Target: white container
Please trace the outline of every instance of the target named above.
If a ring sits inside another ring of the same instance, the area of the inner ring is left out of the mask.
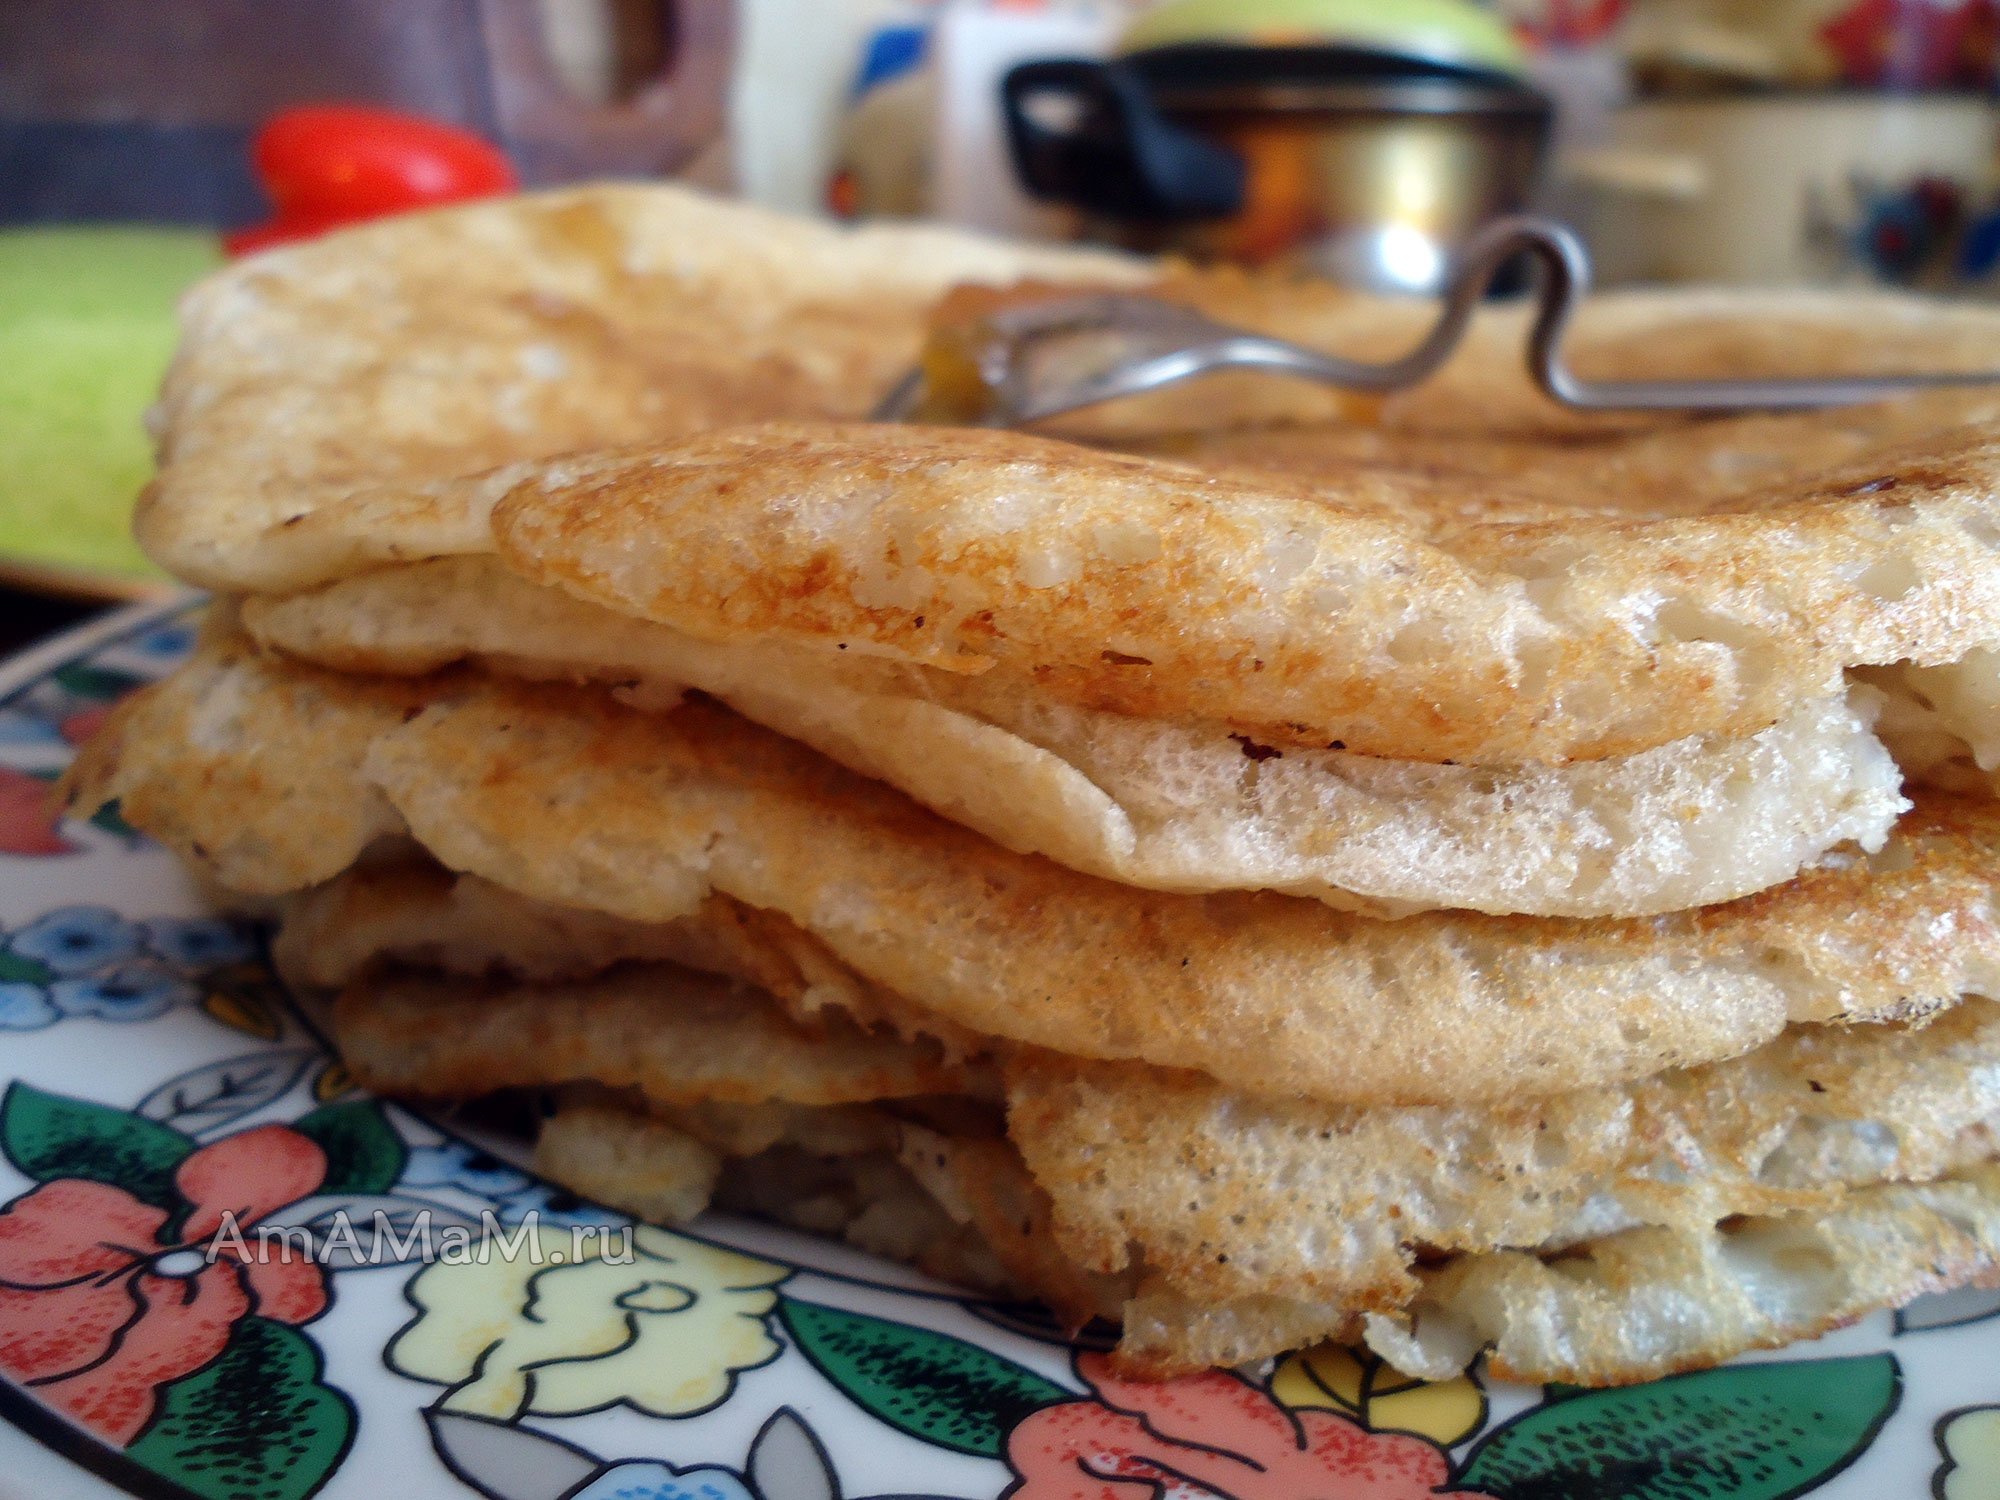
[[[1992,198],[2000,117],[1986,97],[1973,95],[1901,95],[1855,91],[1781,93],[1649,100],[1631,104],[1614,115],[1608,147],[1571,155],[1563,172],[1588,189],[1587,227],[1603,279],[1787,284],[1877,280],[1883,273],[1862,247],[1869,218],[1880,204],[1927,182],[1954,192],[1967,207],[1986,208]]]

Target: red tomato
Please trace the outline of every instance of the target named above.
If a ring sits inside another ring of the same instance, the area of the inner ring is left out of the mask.
[[[234,255],[292,239],[306,238],[337,226],[401,211],[508,192],[518,184],[509,161],[496,147],[470,131],[417,116],[363,106],[317,105],[293,108],[271,118],[253,143],[253,166],[277,210],[274,221],[226,237],[225,245]]]

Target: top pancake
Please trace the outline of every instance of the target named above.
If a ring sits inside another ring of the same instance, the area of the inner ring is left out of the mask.
[[[763,638],[1029,682],[1059,700],[1136,716],[1221,721],[1266,742],[1339,747],[1384,757],[1503,764],[1626,755],[1696,733],[1752,734],[1835,686],[1854,663],[1951,661],[2000,637],[2000,392],[1979,391],[1791,420],[1774,437],[1799,456],[1829,423],[1860,424],[1869,436],[1831,469],[1804,458],[1683,516],[1602,474],[1581,495],[1611,514],[1565,507],[1531,468],[1524,484],[1412,467],[1330,469],[1318,478],[1222,474],[1002,432],[797,424],[731,429],[652,449],[559,462],[510,489],[493,514],[502,557],[515,571],[607,607],[712,639]],[[1680,461],[1713,474],[1738,448],[1729,424],[1707,424],[1675,439]]]
[[[1113,257],[1007,246],[927,229],[836,230],[663,188],[593,188],[405,218],[246,262],[197,289],[162,403],[162,472],[139,517],[142,542],[170,570],[209,587],[283,593],[394,561],[495,551],[523,575],[714,640],[754,635],[1016,678],[1069,703],[1395,758],[1513,764],[1623,755],[1698,733],[1751,734],[1835,689],[1846,665],[1948,661],[2000,640],[1999,393],[1944,393],[1833,413],[1720,420],[1577,415],[1548,403],[1522,374],[1520,311],[1488,313],[1446,373],[1357,421],[1354,399],[1280,380],[1226,379],[1065,422],[1068,434],[1144,453],[1091,452],[1018,434],[827,425],[862,414],[914,354],[930,304],[959,281],[1166,279],[1164,289],[1238,321],[1354,353],[1393,352],[1429,315],[1296,282],[1180,273]],[[2000,344],[2000,313],[1885,298],[1759,294],[1603,297],[1580,320],[1573,362],[1595,375],[1981,367]],[[622,456],[554,459],[575,450],[648,443]]]
[[[136,519],[142,547],[171,572],[207,588],[262,588],[342,569],[362,537],[392,555],[483,548],[482,487],[455,482],[512,461],[768,418],[862,415],[917,353],[928,308],[949,286],[1039,276],[1102,282],[1139,276],[1141,264],[1102,254],[1020,246],[938,228],[842,229],[672,188],[607,185],[399,217],[241,261],[200,283],[182,303],[183,338],[155,413],[160,472]],[[323,529],[300,520],[328,510],[350,524]]]

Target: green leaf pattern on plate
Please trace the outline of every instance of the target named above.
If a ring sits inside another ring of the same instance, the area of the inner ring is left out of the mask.
[[[323,1191],[330,1193],[386,1193],[396,1182],[404,1166],[408,1152],[374,1100],[326,1105],[295,1120],[292,1128],[316,1142],[327,1153],[328,1165]]]
[[[813,1364],[851,1400],[896,1429],[953,1451],[993,1458],[1001,1456],[1008,1431],[1028,1411],[1075,1394],[1024,1367],[965,1340],[870,1315],[786,1297],[780,1303],[781,1322]]]
[[[1641,1386],[1565,1394],[1492,1432],[1473,1451],[1459,1477],[1463,1484],[1509,1500],[1567,1497],[1583,1500],[1781,1500],[1810,1490],[1850,1462],[1872,1439],[1900,1399],[1900,1374],[1894,1356],[1883,1354],[1858,1358],[1740,1365],[1672,1378]]]
[[[344,1394],[321,1383],[321,1357],[313,1342],[297,1329],[254,1316],[239,1323],[222,1355],[207,1367],[163,1389],[158,1417],[126,1453],[145,1467],[200,1494],[239,1500],[302,1500],[319,1488],[339,1464],[351,1441],[355,1419],[353,1405]]]
[[[119,1187],[144,1203],[168,1210],[178,1206],[173,1181],[175,1168],[194,1148],[194,1142],[182,1133],[131,1112],[49,1093],[17,1080],[0,1100],[0,1149],[16,1167],[38,1183],[74,1177]]]

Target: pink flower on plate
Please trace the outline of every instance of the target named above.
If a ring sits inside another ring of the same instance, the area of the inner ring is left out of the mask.
[[[1443,1451],[1421,1438],[1369,1430],[1326,1410],[1287,1410],[1258,1386],[1220,1370],[1156,1385],[1120,1379],[1100,1354],[1079,1355],[1077,1369],[1096,1396],[1034,1410],[1010,1433],[1007,1458],[1018,1477],[1007,1500],[1271,1500],[1418,1500],[1436,1495],[1450,1480],[1450,1464]]]
[[[49,782],[8,768],[0,768],[0,853],[31,856],[71,854],[78,848],[58,831],[59,815]]]
[[[82,746],[100,730],[116,708],[116,703],[98,703],[65,716],[58,727],[61,738],[72,746]]]
[[[169,1235],[170,1214],[113,1185],[64,1177],[38,1186],[0,1211],[0,1372],[109,1442],[128,1445],[153,1418],[160,1388],[202,1368],[222,1352],[239,1320],[254,1314],[289,1324],[308,1322],[326,1307],[324,1271],[310,1259],[246,1258],[236,1253],[257,1220],[316,1191],[324,1180],[327,1159],[317,1143],[283,1125],[268,1125],[237,1133],[195,1150],[178,1163],[173,1184],[187,1206],[185,1222]],[[226,1212],[234,1217],[238,1235],[220,1237]]]

